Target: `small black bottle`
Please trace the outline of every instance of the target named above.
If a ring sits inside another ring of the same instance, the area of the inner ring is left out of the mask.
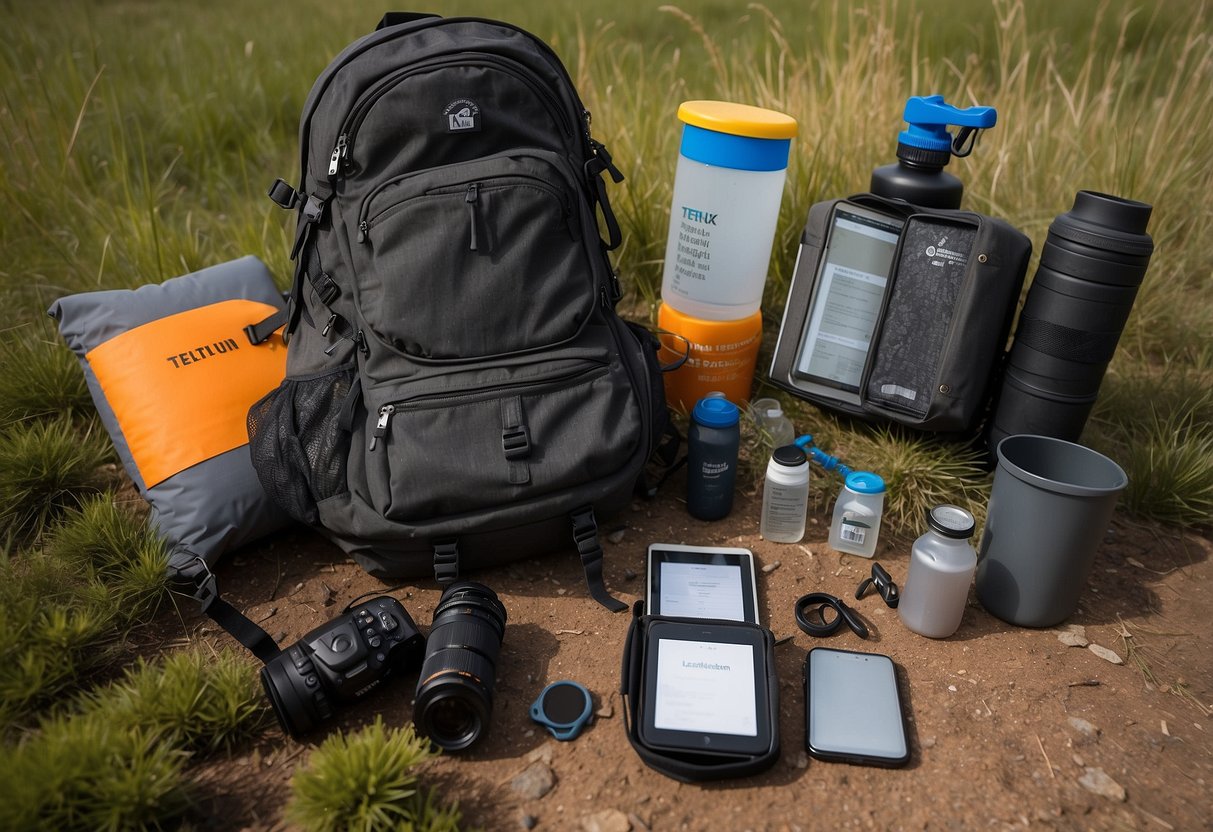
[[[688,433],[688,456],[687,509],[692,516],[704,520],[716,520],[727,516],[732,508],[740,439],[739,418],[740,413],[737,405],[718,395],[711,395],[700,400],[693,409],[691,424]]]
[[[944,170],[953,155],[963,157],[969,154],[980,131],[994,126],[997,115],[993,107],[973,107],[961,110],[945,103],[942,95],[916,96],[907,99],[903,117],[910,127],[898,135],[897,162],[877,168],[872,172],[869,190],[874,194],[888,198],[903,200],[917,206],[944,209],[959,209],[964,186],[960,179]],[[947,129],[950,124],[961,128],[954,139]]]

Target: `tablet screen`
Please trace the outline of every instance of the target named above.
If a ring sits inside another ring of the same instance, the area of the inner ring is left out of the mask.
[[[798,377],[857,394],[904,219],[884,215],[856,206],[841,203],[835,210],[825,253],[821,265],[794,374]]]
[[[754,649],[750,644],[719,643],[658,639],[656,691],[654,706],[654,727],[665,730],[736,735],[753,737],[758,735],[755,688]]]
[[[695,547],[677,544],[654,544],[649,548],[647,610],[648,614],[683,618],[710,619],[758,623],[757,600],[752,552],[742,548],[716,547]]]

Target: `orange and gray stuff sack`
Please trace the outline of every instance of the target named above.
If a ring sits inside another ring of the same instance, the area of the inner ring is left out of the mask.
[[[152,524],[172,547],[170,572],[200,557],[212,565],[221,554],[284,526],[289,520],[269,502],[254,471],[247,445],[246,414],[251,405],[280,383],[285,373],[286,350],[279,334],[254,347],[243,330],[283,308],[283,301],[264,263],[250,256],[137,289],[74,294],[56,301],[49,310],[67,344],[79,357],[94,403],[126,471],[152,507]]]

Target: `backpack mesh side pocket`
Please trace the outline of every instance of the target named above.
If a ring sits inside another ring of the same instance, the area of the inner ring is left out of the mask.
[[[269,498],[294,519],[313,525],[319,523],[315,503],[346,491],[346,467],[351,435],[339,425],[350,393],[355,369],[347,366],[321,376],[287,380],[251,408],[247,420],[253,466]]]

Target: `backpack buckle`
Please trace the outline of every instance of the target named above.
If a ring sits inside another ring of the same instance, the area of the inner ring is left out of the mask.
[[[269,188],[267,195],[275,204],[284,209],[290,210],[296,207],[299,201],[299,192],[282,179],[278,178]]]
[[[457,542],[454,538],[449,540],[438,541],[433,544],[433,558],[435,579],[440,584],[445,586],[453,582],[458,578],[459,570],[459,556]]]
[[[503,430],[502,437],[502,445],[505,458],[509,460],[524,458],[530,454],[531,448],[529,429],[526,425],[518,425]]]

